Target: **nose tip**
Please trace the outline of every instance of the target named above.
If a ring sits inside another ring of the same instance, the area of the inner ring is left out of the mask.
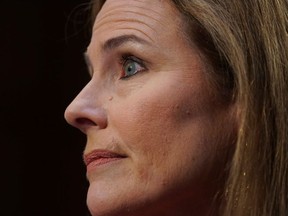
[[[86,104],[80,102],[75,99],[66,109],[64,115],[64,117],[69,124],[79,129],[84,133],[86,133],[89,128],[92,128],[103,129],[107,127],[107,119],[105,111],[102,108],[98,107],[90,107]]]
[[[66,122],[74,127],[79,128],[79,126],[83,124],[87,124],[86,122],[82,121],[83,122],[79,121],[79,119],[78,114],[75,109],[74,110],[71,103],[66,109],[64,115],[64,119],[65,117]],[[83,119],[83,118],[79,118],[81,119]]]

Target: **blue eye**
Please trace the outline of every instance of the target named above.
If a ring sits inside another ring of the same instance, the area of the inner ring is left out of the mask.
[[[139,63],[137,58],[137,60],[131,57],[129,57],[124,59],[124,62],[122,66],[122,79],[128,78],[136,74],[137,73],[145,70],[145,68],[140,62]]]

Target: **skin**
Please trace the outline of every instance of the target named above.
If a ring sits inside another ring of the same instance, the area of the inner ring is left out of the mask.
[[[227,162],[227,152],[233,148],[233,138],[235,123],[233,104],[223,104],[207,80],[207,65],[198,48],[185,40],[181,31],[182,22],[179,12],[166,0],[107,0],[97,17],[93,29],[93,35],[87,51],[88,62],[92,79],[69,106],[65,113],[66,120],[87,135],[87,142],[84,154],[99,149],[109,150],[126,156],[126,158],[102,165],[86,173],[90,184],[87,197],[87,203],[92,215],[135,215],[139,216],[150,215],[198,215],[217,215],[218,201],[214,199],[215,194],[221,190],[225,179],[224,168]],[[137,73],[126,78],[122,59],[122,55],[140,59],[141,64],[129,61],[137,69]],[[110,39],[123,38],[112,43]]]

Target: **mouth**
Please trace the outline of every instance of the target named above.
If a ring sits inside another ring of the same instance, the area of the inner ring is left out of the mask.
[[[95,167],[101,166],[101,165],[109,163],[114,161],[119,160],[126,158],[128,157],[124,155],[123,155],[113,152],[105,150],[95,150],[83,156],[84,162],[87,168],[87,170],[89,170]]]

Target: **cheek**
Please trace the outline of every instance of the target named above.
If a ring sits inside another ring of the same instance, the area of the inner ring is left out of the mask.
[[[156,196],[170,190],[179,189],[183,189],[194,194],[196,198],[204,191],[213,191],[215,186],[213,182],[218,179],[219,171],[224,166],[221,160],[221,154],[217,155],[219,151],[218,140],[226,131],[216,130],[227,124],[227,122],[220,122],[226,114],[226,110],[222,107],[213,102],[213,100],[205,90],[204,85],[185,85],[182,83],[164,83],[162,79],[162,85],[149,86],[133,92],[133,94],[125,94],[125,97],[117,97],[116,95],[108,108],[109,126],[112,133],[126,151],[131,159],[125,173],[129,173],[129,177],[125,180],[133,190],[139,194],[151,194]],[[220,140],[226,143],[227,140]]]
[[[147,82],[149,84],[140,84],[141,88],[131,91],[115,98],[114,104],[109,109],[110,124],[124,141],[127,144],[132,148],[135,146],[135,152],[140,145],[140,150],[147,150],[151,151],[151,147],[159,148],[161,150],[165,149],[165,144],[182,131],[181,129],[195,119],[199,118],[199,116],[203,115],[207,106],[202,98],[206,99],[202,94],[206,94],[203,90],[202,83],[188,82],[184,84],[183,80],[178,80],[169,72],[165,72],[169,74],[160,74]],[[195,76],[194,80],[199,80]]]
[[[111,122],[112,126],[123,140],[123,143],[129,147],[132,152],[144,151],[151,152],[151,148],[156,149],[160,149],[157,151],[161,151],[161,146],[164,146],[165,138],[169,132],[173,131],[175,124],[172,124],[171,116],[174,111],[175,107],[172,105],[159,102],[159,99],[151,97],[132,98],[124,103],[119,104],[118,109],[118,115],[113,115],[117,113],[115,112],[111,113]],[[129,101],[133,101],[132,103]]]
[[[159,163],[167,168],[177,157],[183,158],[183,153],[187,153],[188,160],[192,160],[198,151],[199,145],[203,148],[203,141],[205,122],[204,118],[207,113],[205,102],[197,92],[200,92],[195,84],[192,89],[191,85],[187,86],[179,85],[170,82],[162,85],[147,87],[123,98],[115,98],[115,102],[111,108],[109,113],[110,119],[110,125],[121,141],[129,150],[132,154],[133,159],[138,162],[145,163],[148,167],[152,162]],[[172,160],[166,160],[171,157]],[[163,81],[158,83],[164,83]]]

